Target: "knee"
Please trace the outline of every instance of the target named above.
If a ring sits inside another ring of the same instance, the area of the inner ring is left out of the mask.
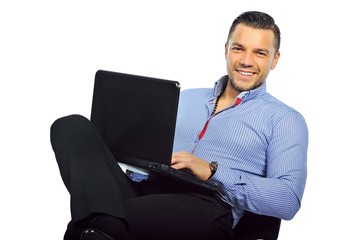
[[[53,122],[50,129],[51,141],[52,142],[57,138],[60,136],[63,136],[75,131],[79,130],[85,127],[89,127],[90,125],[90,121],[85,117],[81,115],[74,114],[72,115],[66,116],[59,118]]]
[[[62,129],[75,124],[76,125],[84,123],[87,123],[89,120],[83,116],[81,115],[75,114],[70,115],[66,116],[56,119],[51,126],[51,132],[52,132],[60,128],[61,129]]]

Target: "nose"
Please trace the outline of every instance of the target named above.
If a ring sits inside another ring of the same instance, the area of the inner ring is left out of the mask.
[[[241,54],[240,59],[240,64],[245,67],[248,67],[253,66],[254,62],[254,59],[252,53],[248,52],[243,52],[243,54]]]

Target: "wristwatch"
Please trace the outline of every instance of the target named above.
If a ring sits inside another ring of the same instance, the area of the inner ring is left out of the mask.
[[[209,179],[214,175],[217,170],[218,166],[218,162],[212,161],[214,162],[212,162],[209,164],[211,172],[211,174],[209,178]]]

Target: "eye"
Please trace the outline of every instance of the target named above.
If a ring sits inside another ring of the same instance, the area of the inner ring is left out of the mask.
[[[263,51],[258,51],[257,54],[258,55],[262,57],[268,56],[267,55],[267,53]]]
[[[231,47],[232,51],[238,52],[242,51],[241,47],[232,47],[232,49]]]

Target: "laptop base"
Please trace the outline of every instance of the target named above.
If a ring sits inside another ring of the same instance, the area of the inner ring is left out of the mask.
[[[115,157],[119,162],[127,164],[146,170],[153,172],[153,173],[174,178],[175,179],[194,185],[214,191],[217,191],[221,188],[217,184],[204,181],[200,180],[190,173],[184,170],[179,170],[175,169],[168,165],[160,163],[150,161],[142,159],[122,153],[111,151]]]

